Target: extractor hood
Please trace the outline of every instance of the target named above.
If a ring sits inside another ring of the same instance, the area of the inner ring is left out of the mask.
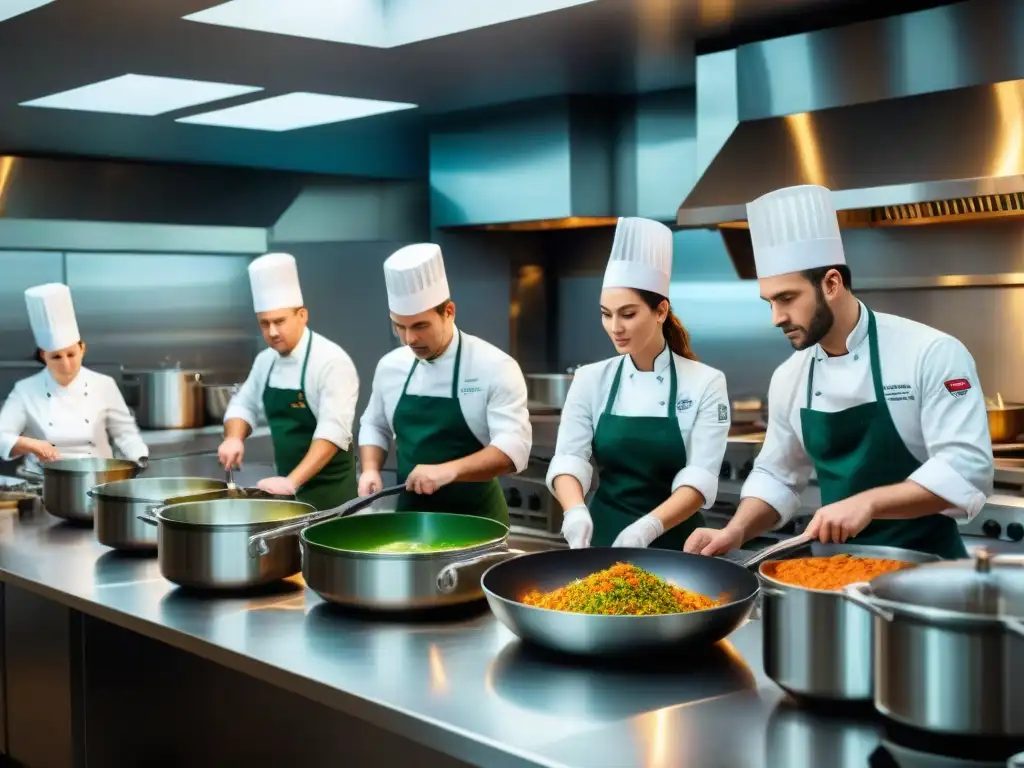
[[[917,13],[761,43],[706,57],[703,79],[698,60],[698,146],[705,142],[705,156],[712,158],[678,210],[677,223],[683,227],[745,227],[745,204],[770,190],[797,184],[821,184],[833,190],[843,227],[885,226],[1024,215],[1024,79],[1024,62],[1017,53],[1024,35],[1024,3],[1007,0],[976,0]],[[723,130],[722,92],[735,96],[734,122]],[[704,102],[715,99],[717,109],[705,109],[706,121],[701,125]]]

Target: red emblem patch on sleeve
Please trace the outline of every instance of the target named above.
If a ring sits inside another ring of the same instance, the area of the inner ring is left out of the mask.
[[[944,386],[950,394],[958,394],[970,389],[972,384],[965,378],[958,378],[945,381]]]

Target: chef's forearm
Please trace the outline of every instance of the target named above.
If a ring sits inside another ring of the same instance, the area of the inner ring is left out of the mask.
[[[501,450],[492,446],[488,446],[470,455],[448,463],[456,472],[456,482],[485,482],[503,475],[514,473],[516,469],[514,462]]]
[[[661,522],[666,530],[673,528],[693,516],[705,504],[705,499],[702,493],[689,486],[682,486],[673,493],[661,504],[649,513]]]
[[[338,452],[338,447],[330,441],[321,439],[314,439],[302,461],[287,477],[296,488],[300,487],[318,474]]]
[[[726,527],[741,532],[744,543],[761,535],[770,530],[779,523],[781,516],[771,505],[757,497],[746,497],[741,500],[736,512]]]
[[[10,453],[11,459],[21,456],[31,454],[37,441],[32,438],[21,436],[15,441]]]
[[[376,472],[380,472],[388,452],[376,445],[362,445],[359,449],[360,468],[362,472],[372,471]]]
[[[952,506],[950,502],[912,481],[908,480],[897,484],[879,487],[863,492],[858,496],[870,506],[873,519],[908,519],[922,517],[941,513]]]
[[[572,475],[568,474],[561,474],[556,477],[552,483],[556,497],[565,512],[573,507],[585,503],[585,496],[582,485],[578,479]]]
[[[233,418],[225,421],[224,435],[226,439],[231,438],[235,438],[245,440],[252,431],[249,423],[243,419],[239,418]]]

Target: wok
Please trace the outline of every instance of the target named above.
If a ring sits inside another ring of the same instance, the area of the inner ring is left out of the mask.
[[[676,646],[708,646],[726,637],[746,620],[753,606],[758,590],[758,577],[744,566],[727,560],[669,550],[618,548],[589,548],[545,552],[523,555],[492,566],[482,576],[482,589],[491,609],[500,621],[523,640],[566,653],[582,655],[612,655],[660,650]],[[684,613],[650,616],[607,616],[570,613],[529,606],[519,601],[531,590],[550,591],[609,567],[618,562],[629,562],[680,587],[715,598],[725,597],[728,601],[718,607]]]

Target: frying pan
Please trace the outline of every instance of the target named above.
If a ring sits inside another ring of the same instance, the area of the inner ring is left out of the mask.
[[[583,655],[612,655],[662,650],[675,646],[708,646],[726,637],[746,620],[753,606],[758,590],[758,577],[746,567],[727,560],[669,550],[621,548],[588,548],[527,554],[493,565],[482,576],[482,589],[492,611],[501,622],[522,639],[564,653]],[[725,597],[728,601],[718,607],[685,613],[650,616],[608,616],[570,613],[529,606],[519,601],[531,590],[550,591],[609,567],[618,562],[629,562],[682,588],[716,598]]]

